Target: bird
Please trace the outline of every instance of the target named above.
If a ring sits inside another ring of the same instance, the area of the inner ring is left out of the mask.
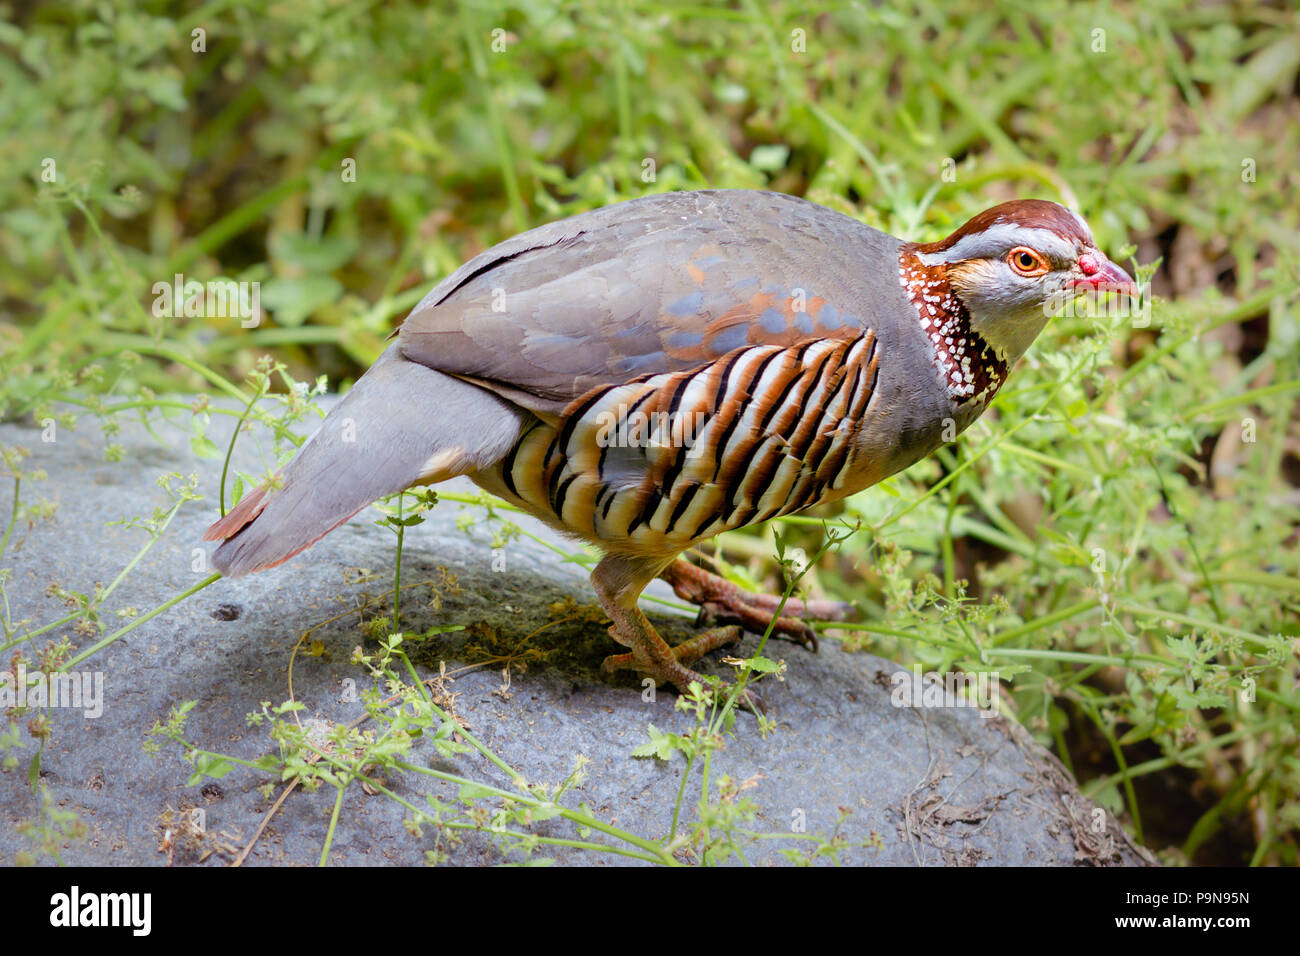
[[[409,313],[373,366],[361,376],[277,477],[246,495],[207,530],[215,567],[227,577],[268,569],[289,560],[380,497],[461,476],[603,553],[589,577],[622,653],[605,658],[602,674],[628,670],[686,692],[693,681],[709,686],[692,664],[748,631],[782,635],[817,649],[810,620],[845,620],[851,604],[750,594],[680,556],[720,533],[843,499],[898,473],[953,439],[982,413],[1063,299],[1097,291],[1136,292],[1130,277],[1099,250],[1082,216],[1055,202],[1024,198],[993,205],[935,243],[908,242],[808,200],[764,190],[671,191],[624,201],[531,229],[480,253],[442,280]],[[641,592],[660,577],[715,626],[671,648],[637,606]]]

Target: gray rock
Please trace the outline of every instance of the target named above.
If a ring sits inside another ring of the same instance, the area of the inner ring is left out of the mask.
[[[215,583],[142,625],[76,668],[104,675],[104,713],[90,719],[76,709],[53,708],[40,773],[58,807],[77,813],[89,833],[60,843],[64,862],[95,865],[229,862],[250,841],[249,864],[313,864],[319,860],[338,791],[295,789],[260,827],[285,785],[263,771],[238,766],[220,778],[187,785],[191,768],[175,744],[150,757],[142,747],[151,726],[185,701],[197,701],[184,730],[193,745],[248,760],[278,750],[265,727],[249,726],[246,715],[290,698],[289,667],[301,718],[327,725],[364,717],[363,703],[341,699],[373,683],[351,654],[362,643],[358,609],[373,601],[368,618],[390,613],[395,537],[367,511],[278,570]],[[844,653],[831,638],[817,654],[780,642],[764,652],[789,663],[784,682],[766,681],[762,692],[779,729],[762,738],[752,715],[742,713],[712,761],[710,792],[716,800],[722,775],[746,784],[741,793],[757,810],[747,829],[764,834],[840,834],[841,862],[857,864],[1142,864],[1144,859],[1107,813],[1101,832],[1094,832],[1094,813],[1061,766],[1016,724],[967,709],[894,707],[889,679],[899,666],[869,655]],[[558,555],[580,550],[530,519],[510,514],[529,534],[494,550],[492,525],[481,508],[442,501],[407,535],[402,566],[404,631],[461,625],[466,628],[414,644],[426,676],[445,660],[455,712],[472,733],[530,782],[560,783],[581,755],[590,760],[585,781],[562,798],[565,806],[587,805],[603,821],[652,841],[668,833],[686,761],[631,757],[648,740],[647,727],[686,734],[695,718],[674,709],[671,688],[646,701],[634,679],[607,685],[595,673],[604,655],[618,650],[606,635],[583,567]],[[201,581],[210,572],[194,564],[203,531],[215,515],[220,462],[193,457],[187,415],[175,422],[126,427],[115,438],[128,452],[122,462],[105,462],[103,436],[91,417],[49,444],[30,426],[0,425],[0,446],[25,445],[49,479],[23,482],[22,500],[58,503],[52,518],[16,526],[0,567],[13,569],[6,587],[11,618],[35,628],[68,613],[50,585],[88,593],[113,581],[149,537],[143,531],[113,524],[169,504],[155,480],[164,471],[197,472],[206,501],[189,503],[104,605],[105,635],[128,621],[115,612],[133,606],[141,615]],[[455,845],[428,824],[415,836],[404,826],[413,814],[392,798],[347,787],[328,858],[334,864],[418,864],[437,846],[459,865],[525,859],[490,833],[461,832]],[[6,822],[0,829],[0,860],[35,846],[17,821],[41,819],[41,806],[25,774],[36,744],[20,729],[19,768],[0,775]],[[507,775],[478,754],[440,757],[426,734],[407,760],[509,790]],[[430,792],[451,801],[456,789],[415,772],[387,773],[389,792],[420,808]],[[780,850],[808,851],[816,844],[789,836],[742,843],[749,863],[784,863]],[[542,845],[535,854],[573,865],[635,862],[624,855]],[[615,844],[618,840],[554,819],[530,825],[537,835]],[[64,626],[19,647],[29,660],[58,637],[84,649],[96,640]],[[695,822],[703,772],[697,760],[686,783],[681,830]],[[680,613],[656,618],[670,644],[693,634],[691,620]],[[534,652],[504,680],[502,662],[482,663],[492,652],[517,653]],[[236,457],[242,468],[259,469],[255,443],[244,437]],[[11,514],[12,481],[0,486],[0,516]],[[223,443],[233,419],[220,417],[211,431]],[[190,809],[203,808],[203,833],[192,832]],[[731,669],[714,659],[702,667],[722,675]],[[475,519],[468,529],[457,527],[462,512]],[[477,804],[492,810],[502,802],[490,796]],[[468,483],[438,491],[476,492]]]

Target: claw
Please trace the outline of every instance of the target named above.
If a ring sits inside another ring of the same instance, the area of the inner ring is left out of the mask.
[[[760,619],[757,611],[740,621],[708,630],[676,647],[667,645],[637,605],[637,599],[648,582],[664,570],[658,559],[638,558],[609,553],[592,571],[592,582],[602,606],[613,621],[608,634],[629,651],[607,657],[601,664],[601,674],[608,677],[621,670],[633,670],[650,677],[658,684],[671,683],[685,694],[694,681],[706,687],[714,686],[715,700],[731,691],[725,684],[719,688],[689,666],[705,654],[741,639],[746,628],[738,625],[748,622],[755,625],[747,628],[762,633],[773,619],[770,613]],[[695,602],[701,606],[699,621],[707,621],[717,616],[733,617],[731,606],[725,601],[703,599]],[[805,623],[778,617],[775,621],[783,630],[815,648],[817,640]],[[739,695],[738,705],[757,714],[765,713],[765,705],[757,694],[745,688]]]
[[[814,653],[819,645],[815,632],[801,617],[825,620],[846,620],[856,615],[856,608],[846,602],[822,600],[804,601],[790,597],[782,607],[780,598],[746,592],[719,577],[679,558],[659,575],[672,586],[676,594],[683,599],[699,605],[700,611],[696,620],[697,626],[722,622],[739,625],[753,633],[764,634],[771,625],[774,635],[794,641]],[[778,617],[774,616],[779,607],[783,613]]]
[[[687,692],[693,680],[706,687],[711,686],[708,679],[688,666],[706,654],[721,647],[739,642],[744,631],[736,625],[709,630],[675,647],[668,648],[672,660],[654,660],[647,654],[639,653],[634,643],[630,652],[605,657],[600,668],[601,676],[607,679],[619,671],[632,670],[653,678],[658,686],[670,682],[682,693]],[[739,705],[757,714],[765,712],[765,706],[759,695],[747,690],[740,695]],[[716,689],[716,700],[721,703],[731,688],[725,684]],[[612,626],[609,634],[621,643],[628,644]]]

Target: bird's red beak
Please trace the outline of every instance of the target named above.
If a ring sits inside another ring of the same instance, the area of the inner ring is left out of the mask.
[[[1098,251],[1090,250],[1079,257],[1078,266],[1084,277],[1071,280],[1070,287],[1074,289],[1084,288],[1102,291],[1118,292],[1136,296],[1138,291],[1136,285],[1126,272]]]

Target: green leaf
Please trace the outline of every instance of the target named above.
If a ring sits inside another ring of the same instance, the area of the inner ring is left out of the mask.
[[[1132,728],[1118,739],[1117,744],[1122,747],[1129,746],[1149,738],[1156,731],[1156,725],[1154,721],[1148,721],[1148,722]]]
[[[762,674],[770,674],[779,671],[781,666],[778,662],[774,661],[762,656],[756,656],[745,661],[750,670]]]
[[[203,435],[196,435],[191,437],[190,444],[192,451],[198,458],[209,459],[221,457],[222,453],[212,440]]]
[[[204,754],[196,754],[193,763],[195,769],[188,779],[187,786],[192,786],[201,782],[205,776],[211,778],[220,778],[234,769],[234,764],[223,757]]]
[[[891,478],[881,482],[875,486],[876,490],[881,491],[893,498],[901,498],[902,494],[895,483]]]
[[[537,823],[557,817],[564,813],[564,808],[559,805],[551,803],[536,807],[529,808],[528,815],[532,823]]]
[[[491,790],[471,782],[467,782],[460,785],[458,792],[458,798],[464,803],[469,804],[475,801],[494,796],[494,792]]]
[[[652,757],[663,760],[669,760],[678,748],[675,735],[665,734],[658,730],[654,725],[650,724],[647,731],[652,740],[635,748],[632,752],[632,756],[641,758]]]
[[[310,275],[297,278],[272,278],[261,285],[261,304],[273,313],[276,323],[283,326],[297,326],[319,309],[334,302],[342,295],[343,287],[339,280],[327,275]]]
[[[784,168],[787,164],[790,152],[789,147],[783,144],[758,145],[751,151],[749,163],[754,169],[765,172],[775,172]]]
[[[323,274],[331,272],[348,262],[358,251],[359,243],[355,238],[336,236],[313,238],[297,233],[277,233],[270,243],[270,249],[275,260],[290,264],[309,274]]]

